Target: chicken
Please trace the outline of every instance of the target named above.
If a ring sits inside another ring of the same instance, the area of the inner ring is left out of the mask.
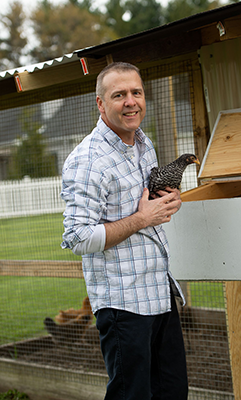
[[[70,320],[74,320],[78,321],[80,319],[81,321],[81,317],[85,315],[89,315],[91,316],[90,321],[91,322],[93,318],[93,315],[89,299],[88,295],[87,297],[85,297],[82,304],[82,308],[78,310],[71,308],[67,310],[63,311],[64,310],[60,310],[58,315],[55,317],[55,321],[60,324],[64,324]]]
[[[149,179],[149,184],[148,188],[150,193],[150,199],[152,198],[151,194],[158,192],[160,190],[165,190],[166,187],[175,188],[179,189],[184,171],[188,165],[193,163],[200,164],[198,158],[193,154],[183,154],[179,158],[165,166],[161,167],[155,167],[151,169],[151,173]]]
[[[44,323],[48,333],[52,335],[53,341],[57,344],[70,344],[75,342],[80,341],[86,330],[90,322],[90,315],[85,315],[81,317],[81,321],[71,320],[63,324],[56,324],[52,318],[48,317],[45,318]]]
[[[60,310],[59,314],[54,318],[58,323],[56,324],[54,320],[50,317],[46,317],[44,321],[45,328],[46,328],[49,334],[51,334],[54,342],[60,344],[70,344],[74,342],[80,341],[84,335],[86,330],[91,323],[93,319],[93,315],[88,296],[83,301],[82,308],[78,310],[70,309],[64,311]]]

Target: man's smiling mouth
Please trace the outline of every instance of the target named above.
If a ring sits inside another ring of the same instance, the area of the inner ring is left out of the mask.
[[[134,112],[132,112],[124,113],[125,116],[133,116],[137,114],[139,112],[136,111]]]

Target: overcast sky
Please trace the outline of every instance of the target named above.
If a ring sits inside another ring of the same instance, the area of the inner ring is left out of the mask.
[[[39,1],[40,0],[21,0],[20,2],[24,5],[24,9],[27,14],[31,9],[35,8]],[[13,1],[5,0],[1,0],[1,8],[0,12],[3,13],[5,13],[9,8],[9,4]],[[93,4],[94,4],[95,7],[102,5],[104,5],[107,0],[94,0]],[[66,2],[66,0],[51,0],[51,3],[56,4],[58,4]],[[168,0],[156,0],[159,2],[164,6],[168,3]]]

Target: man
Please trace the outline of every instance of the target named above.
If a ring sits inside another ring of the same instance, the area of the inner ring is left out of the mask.
[[[84,275],[88,293],[99,331],[102,351],[109,377],[105,400],[187,400],[187,382],[185,354],[179,319],[173,293],[183,298],[180,287],[169,272],[169,252],[167,239],[161,224],[169,222],[172,215],[178,211],[181,205],[179,190],[169,188],[158,193],[163,197],[148,200],[148,180],[151,168],[157,165],[156,155],[152,144],[139,127],[145,115],[146,109],[144,87],[139,71],[135,66],[125,63],[113,63],[105,68],[97,77],[97,105],[100,112],[100,117],[96,127],[74,150],[66,160],[63,170],[63,183],[62,198],[66,201],[64,242],[62,248],[71,248],[75,254],[82,255]]]

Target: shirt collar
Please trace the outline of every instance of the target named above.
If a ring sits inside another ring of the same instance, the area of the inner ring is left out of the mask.
[[[125,150],[127,146],[116,133],[109,128],[105,123],[100,116],[98,122],[97,121],[97,126],[101,134],[103,135],[110,145],[117,148],[122,151],[126,151]],[[140,127],[138,127],[135,132],[135,140],[136,140],[144,144],[146,139],[146,136]]]

